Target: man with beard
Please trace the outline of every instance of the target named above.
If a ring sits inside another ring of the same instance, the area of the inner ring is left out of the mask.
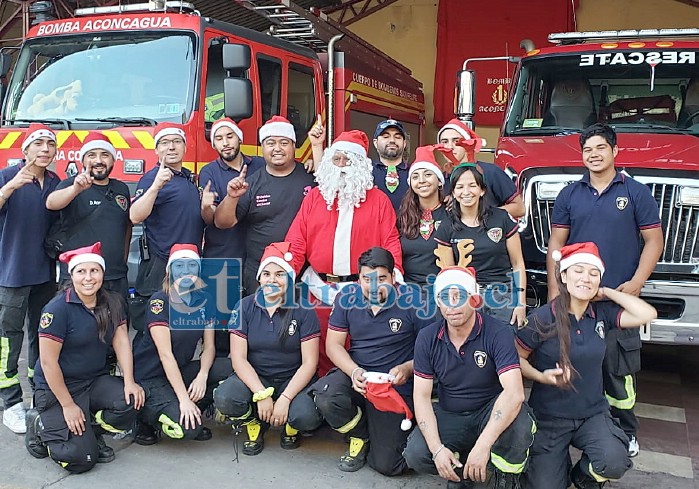
[[[23,343],[25,318],[28,326],[28,375],[31,383],[33,379],[33,368],[38,358],[38,327],[41,310],[56,292],[53,277],[54,262],[44,253],[43,242],[52,220],[51,214],[45,207],[46,198],[56,187],[60,180],[57,175],[46,168],[54,161],[56,153],[56,136],[52,130],[41,124],[31,124],[26,132],[26,136],[21,146],[26,160],[19,165],[6,168],[0,171],[0,268],[0,397],[4,402],[3,424],[16,433],[26,433],[25,415],[18,369],[18,362]]]
[[[116,157],[116,149],[103,134],[92,134],[86,138],[80,151],[80,156],[84,169],[82,173],[62,181],[46,201],[47,210],[60,211],[61,226],[65,231],[66,240],[61,249],[69,250],[81,248],[97,242],[102,242],[102,254],[106,263],[103,287],[118,293],[126,300],[128,295],[127,260],[131,234],[131,223],[129,217],[130,199],[127,184],[110,177]],[[66,263],[60,263],[60,282],[71,281]]]
[[[318,187],[312,189],[304,201],[284,240],[291,243],[292,265],[298,275],[306,261],[310,264],[301,277],[311,293],[320,303],[315,307],[321,326],[321,350],[318,370],[322,376],[333,366],[325,354],[325,339],[331,307],[336,295],[342,288],[358,279],[358,260],[360,255],[369,248],[379,246],[388,250],[395,259],[397,280],[402,283],[402,255],[394,210],[388,197],[373,185],[371,160],[367,157],[368,147],[368,137],[361,131],[354,130],[342,133],[324,153],[315,174]],[[322,128],[314,129],[309,134],[313,144],[323,140]]]
[[[405,129],[399,121],[388,119],[378,124],[375,131],[373,142],[379,157],[378,161],[373,161],[373,177],[375,185],[389,197],[395,212],[399,209],[402,199],[409,187],[407,180],[409,168],[403,157],[407,144]]]

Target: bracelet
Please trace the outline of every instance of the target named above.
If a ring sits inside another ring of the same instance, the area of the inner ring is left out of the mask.
[[[292,399],[284,393],[281,393],[281,396],[285,398],[290,402],[292,401]]]
[[[363,370],[363,368],[358,366],[354,368],[351,373],[350,378],[351,381],[354,382],[354,376],[357,370]]]
[[[445,446],[444,444],[441,444],[438,448],[433,454],[432,459],[434,461],[440,452],[442,450],[446,447]]]
[[[257,402],[268,398],[272,396],[274,392],[274,387],[271,386],[254,394],[252,400],[253,402]]]

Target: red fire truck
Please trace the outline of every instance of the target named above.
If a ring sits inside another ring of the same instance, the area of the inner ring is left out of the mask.
[[[212,121],[226,114],[239,122],[244,134],[243,152],[250,155],[260,154],[256,130],[275,114],[285,116],[293,123],[297,134],[297,157],[304,162],[311,154],[306,134],[320,113],[329,126],[329,138],[348,128],[363,129],[371,136],[377,122],[389,117],[402,121],[409,133],[413,148],[419,145],[424,118],[424,100],[421,83],[413,78],[409,70],[323,15],[310,13],[286,0],[258,2],[242,0],[238,3],[260,16],[253,24],[268,29],[267,34],[199,15],[191,3],[169,1],[156,11],[152,3],[77,9],[74,18],[44,22],[32,27],[21,49],[5,91],[0,132],[0,165],[17,164],[22,158],[20,147],[24,132],[31,121],[44,122],[59,132],[56,171],[63,176],[79,172],[78,151],[85,137],[94,130],[106,134],[119,153],[113,176],[133,183],[156,162],[152,131],[158,121],[184,123],[189,143],[185,156],[185,166],[195,171],[215,157],[208,134]],[[0,64],[3,77],[8,73],[9,56],[4,54]],[[331,103],[326,104],[326,89]]]
[[[550,232],[550,218],[556,196],[564,186],[581,178],[583,169],[578,135],[583,127],[597,121],[611,124],[618,133],[619,153],[615,163],[629,176],[648,185],[659,205],[664,236],[664,251],[653,274],[642,290],[642,296],[658,309],[659,318],[641,332],[645,340],[659,343],[696,344],[699,338],[699,29],[665,29],[636,31],[577,32],[549,35],[552,46],[537,49],[529,42],[521,43],[527,52],[520,58],[505,58],[516,64],[508,106],[495,153],[495,161],[515,179],[522,193],[527,210],[520,227],[528,273],[529,295],[533,307],[547,301],[545,257]],[[475,72],[468,69],[468,59],[457,80],[457,116],[470,121],[474,113]]]

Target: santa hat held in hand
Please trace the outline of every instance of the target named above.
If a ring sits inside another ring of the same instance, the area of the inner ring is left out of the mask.
[[[286,271],[291,276],[292,280],[295,280],[296,274],[290,262],[294,258],[290,250],[290,243],[286,242],[275,242],[266,247],[259,265],[256,277],[259,280],[263,270],[268,264],[272,263],[276,264]]]
[[[553,260],[559,263],[561,273],[572,265],[579,264],[588,264],[597,268],[600,272],[600,276],[603,276],[605,269],[604,264],[599,254],[598,247],[592,242],[582,242],[564,246],[559,250],[553,250],[552,255]]]
[[[243,132],[233,120],[229,118],[221,118],[215,122],[212,126],[210,134],[211,142],[212,147],[214,147],[214,140],[216,133],[220,128],[227,127],[231,129],[238,137],[241,144],[243,141]]]
[[[296,142],[296,134],[293,125],[284,117],[275,115],[264,124],[259,130],[259,140],[261,144],[267,137],[284,137]]]
[[[116,150],[109,140],[105,135],[98,133],[92,133],[86,137],[80,151],[80,160],[82,161],[83,157],[89,152],[96,149],[101,149],[106,151],[111,154],[112,158],[116,161]]]
[[[92,245],[64,252],[60,254],[59,259],[60,262],[67,264],[69,274],[78,265],[90,262],[97,263],[101,266],[103,271],[105,270],[105,261],[101,254],[101,242],[97,242]]]
[[[479,152],[486,143],[485,139],[482,138],[466,124],[462,121],[455,118],[450,121],[439,130],[437,140],[440,141],[443,132],[448,129],[454,129],[462,138],[457,144],[465,149],[467,154],[467,160],[471,162],[476,162],[475,154]]]
[[[201,261],[197,246],[192,244],[174,244],[171,248],[169,257],[167,263],[167,268],[175,261],[179,259],[191,259],[196,261],[199,263]]]
[[[183,139],[186,145],[186,137],[185,132],[182,125],[172,123],[164,122],[158,124],[155,128],[154,144],[157,148],[158,143],[160,139],[166,136],[179,136]]]
[[[453,155],[453,151],[440,144],[436,145],[423,146],[416,148],[416,154],[414,162],[411,165],[409,170],[408,179],[409,181],[414,171],[425,169],[434,172],[442,185],[444,185],[445,181],[443,171],[440,165],[437,161],[435,152],[441,153],[454,165],[458,165],[459,163]]]
[[[413,413],[400,394],[398,393],[390,382],[380,383],[366,382],[366,397],[378,411],[391,412],[399,414],[405,414],[405,418],[401,422],[401,430],[408,431],[412,426]]]
[[[31,123],[28,128],[26,133],[25,138],[21,146],[22,151],[25,151],[28,146],[33,142],[41,138],[47,138],[52,141],[56,142],[56,136],[54,132],[47,126],[43,124],[37,123]]]
[[[355,153],[365,158],[368,156],[369,143],[367,135],[362,131],[358,130],[344,131],[336,138],[329,149],[331,155],[338,151]]]

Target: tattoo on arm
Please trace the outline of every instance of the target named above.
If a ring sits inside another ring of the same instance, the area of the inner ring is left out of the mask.
[[[418,423],[419,427],[421,430],[425,430],[427,426],[427,423],[423,420]]]
[[[493,417],[495,420],[499,420],[502,418],[502,414],[501,410],[496,410],[493,415]]]

